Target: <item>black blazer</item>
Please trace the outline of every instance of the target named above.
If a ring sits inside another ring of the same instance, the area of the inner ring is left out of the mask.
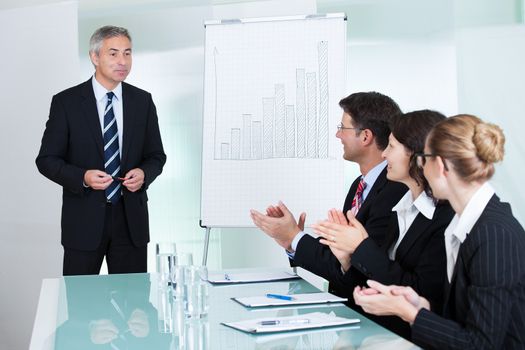
[[[412,338],[415,343],[425,348],[448,349],[525,349],[525,231],[512,214],[510,204],[501,202],[495,194],[489,202],[476,223],[460,247],[451,283],[446,296],[442,317],[427,310],[420,310],[412,327]]]
[[[386,229],[389,223],[392,208],[401,198],[407,192],[407,187],[403,184],[386,180],[386,167],[379,175],[362,205],[356,217],[364,226],[372,239],[380,245],[384,244]],[[305,235],[299,242],[294,257],[294,264],[303,268],[326,279],[330,282],[330,292],[344,296],[347,294],[345,290],[341,288],[340,280],[342,275],[339,262],[327,246],[322,244],[316,239],[309,235]],[[360,177],[358,177],[351,186],[345,201],[344,212],[346,213],[356,192]]]
[[[84,172],[90,169],[104,170],[103,138],[91,79],[83,83],[54,95],[51,103],[50,112],[39,153],[36,159],[37,168],[45,176],[63,187],[62,225],[62,243],[64,247],[81,250],[96,250],[102,238],[106,204],[105,191],[89,189],[83,185]],[[149,231],[146,189],[162,171],[166,158],[163,149],[155,106],[149,93],[126,83],[122,83],[123,113],[123,133],[121,163],[121,174],[135,168],[141,168],[145,174],[145,182],[141,190],[132,193],[123,188],[123,201],[132,241],[137,246],[145,246],[149,241]]]
[[[454,215],[454,211],[447,202],[438,204],[431,220],[427,219],[422,213],[418,214],[406,233],[396,251],[395,260],[391,261],[388,256],[388,250],[396,242],[399,235],[399,229],[397,213],[392,212],[390,225],[386,232],[388,233],[387,241],[383,246],[379,246],[375,241],[369,238],[364,240],[356,249],[351,258],[352,268],[345,273],[339,282],[347,292],[350,306],[364,313],[353,301],[352,293],[356,285],[365,286],[367,279],[372,279],[387,285],[393,284],[412,287],[419,294],[429,300],[434,310],[441,310],[443,305],[443,286],[446,280],[446,255],[444,241],[444,232]],[[375,316],[367,313],[367,317],[406,338],[410,338],[410,325],[397,317]]]

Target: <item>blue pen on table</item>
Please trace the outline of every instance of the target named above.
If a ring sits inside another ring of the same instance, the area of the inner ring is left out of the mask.
[[[283,300],[291,301],[295,299],[294,297],[286,295],[282,295],[269,293],[265,295],[267,298],[271,298]]]
[[[306,324],[310,323],[310,319],[290,319],[286,320],[268,320],[260,321],[259,324],[263,326],[280,325],[285,325],[290,324],[288,325]]]

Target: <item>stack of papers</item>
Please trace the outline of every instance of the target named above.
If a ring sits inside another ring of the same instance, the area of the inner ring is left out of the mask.
[[[261,318],[236,322],[221,323],[224,325],[247,333],[260,334],[278,332],[329,327],[341,326],[359,323],[360,319],[348,319],[336,316],[332,313],[328,314],[320,312],[314,312],[300,315],[288,316],[289,317]]]
[[[347,298],[341,298],[329,293],[308,293],[304,294],[294,294],[286,297],[292,299],[289,300],[264,296],[241,297],[231,298],[234,300],[247,307],[256,308],[254,307],[277,306],[297,305],[310,304],[335,303],[340,302],[344,302],[348,300]]]
[[[254,282],[269,282],[274,281],[295,279],[300,278],[296,273],[285,271],[271,271],[269,272],[249,272],[227,273],[223,272],[219,273],[210,273],[208,277],[208,282],[215,284],[249,283]]]

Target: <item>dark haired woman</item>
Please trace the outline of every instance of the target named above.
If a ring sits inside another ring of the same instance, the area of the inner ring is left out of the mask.
[[[392,121],[388,147],[383,151],[383,156],[387,161],[387,179],[403,183],[410,189],[392,209],[392,216],[387,235],[389,237],[384,245],[380,246],[370,238],[361,224],[349,213],[349,226],[341,212],[333,210],[329,213],[330,220],[313,225],[314,229],[322,238],[320,242],[329,246],[340,262],[343,271],[338,282],[350,294],[357,285],[365,285],[367,279],[374,279],[386,284],[398,284],[409,285],[428,299],[435,308],[441,308],[443,301],[443,286],[446,276],[446,259],[443,233],[453,216],[453,211],[448,203],[437,203],[433,197],[429,186],[417,164],[417,154],[423,152],[425,139],[431,128],[446,118],[436,111],[422,110],[401,115]],[[410,338],[410,325],[396,317],[376,317],[366,316],[406,338]]]
[[[412,325],[412,341],[426,348],[451,349],[525,349],[525,232],[513,215],[509,204],[501,202],[488,181],[494,173],[494,163],[503,160],[505,138],[500,128],[493,124],[486,123],[472,115],[458,115],[441,122],[431,131],[426,142],[425,153],[418,158],[435,196],[449,201],[456,214],[444,233],[447,256],[447,292],[442,315],[435,314],[433,305],[409,287],[387,286],[369,280],[370,289],[355,288],[354,295],[356,302],[369,312],[385,315],[397,315]]]

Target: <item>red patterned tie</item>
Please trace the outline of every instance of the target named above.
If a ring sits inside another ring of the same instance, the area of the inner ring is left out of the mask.
[[[363,192],[366,187],[366,182],[365,182],[362,177],[359,183],[351,205],[351,211],[354,216],[357,215],[358,212],[363,202]]]

